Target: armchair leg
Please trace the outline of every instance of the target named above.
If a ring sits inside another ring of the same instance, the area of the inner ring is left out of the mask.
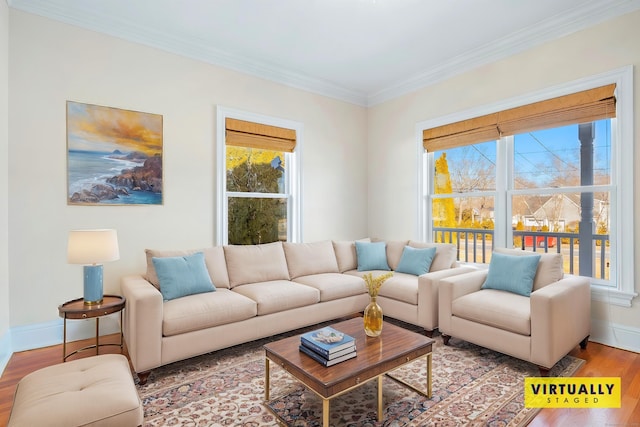
[[[449,345],[449,341],[451,337],[451,336],[443,334],[442,335],[444,345]]]
[[[549,369],[539,366],[539,369],[540,377],[548,377],[549,375],[550,369]]]
[[[429,330],[425,329],[425,335],[430,338],[433,338],[434,330]]]
[[[582,350],[585,350],[587,346],[589,336],[587,336],[581,341],[579,345]]]

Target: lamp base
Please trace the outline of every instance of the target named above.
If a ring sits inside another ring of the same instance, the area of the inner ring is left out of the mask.
[[[83,287],[84,293],[83,297],[85,305],[94,305],[102,303],[103,299],[103,265],[86,265],[84,268],[84,285]]]

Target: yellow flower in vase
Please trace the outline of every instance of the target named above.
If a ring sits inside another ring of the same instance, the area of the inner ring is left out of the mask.
[[[368,273],[363,275],[371,301],[364,310],[364,329],[367,336],[376,337],[381,334],[383,325],[383,313],[381,308],[377,303],[377,297],[382,284],[394,274],[390,272],[374,278],[372,273]]]
[[[388,279],[393,276],[393,272],[389,272],[379,276],[375,278],[373,277],[373,273],[368,273],[363,275],[367,288],[370,297],[377,297],[380,289],[383,283]]]

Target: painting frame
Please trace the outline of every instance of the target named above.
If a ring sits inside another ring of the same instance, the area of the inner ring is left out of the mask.
[[[66,100],[67,184],[67,204],[84,206],[143,205],[164,205],[163,146],[163,115]]]

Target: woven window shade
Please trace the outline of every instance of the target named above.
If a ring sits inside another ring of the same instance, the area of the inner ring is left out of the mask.
[[[423,130],[423,140],[424,148],[429,152],[449,149],[459,146],[470,145],[475,143],[499,139],[500,135],[497,125],[497,121],[498,113],[482,116],[430,129]]]
[[[226,145],[286,152],[293,152],[296,145],[296,130],[244,121],[230,118],[226,118],[225,124],[226,130]]]
[[[424,129],[423,134],[423,145],[426,151],[431,152],[498,139],[504,136],[578,123],[585,123],[615,117],[616,113],[615,104],[615,84],[609,85],[522,106],[430,129]]]

